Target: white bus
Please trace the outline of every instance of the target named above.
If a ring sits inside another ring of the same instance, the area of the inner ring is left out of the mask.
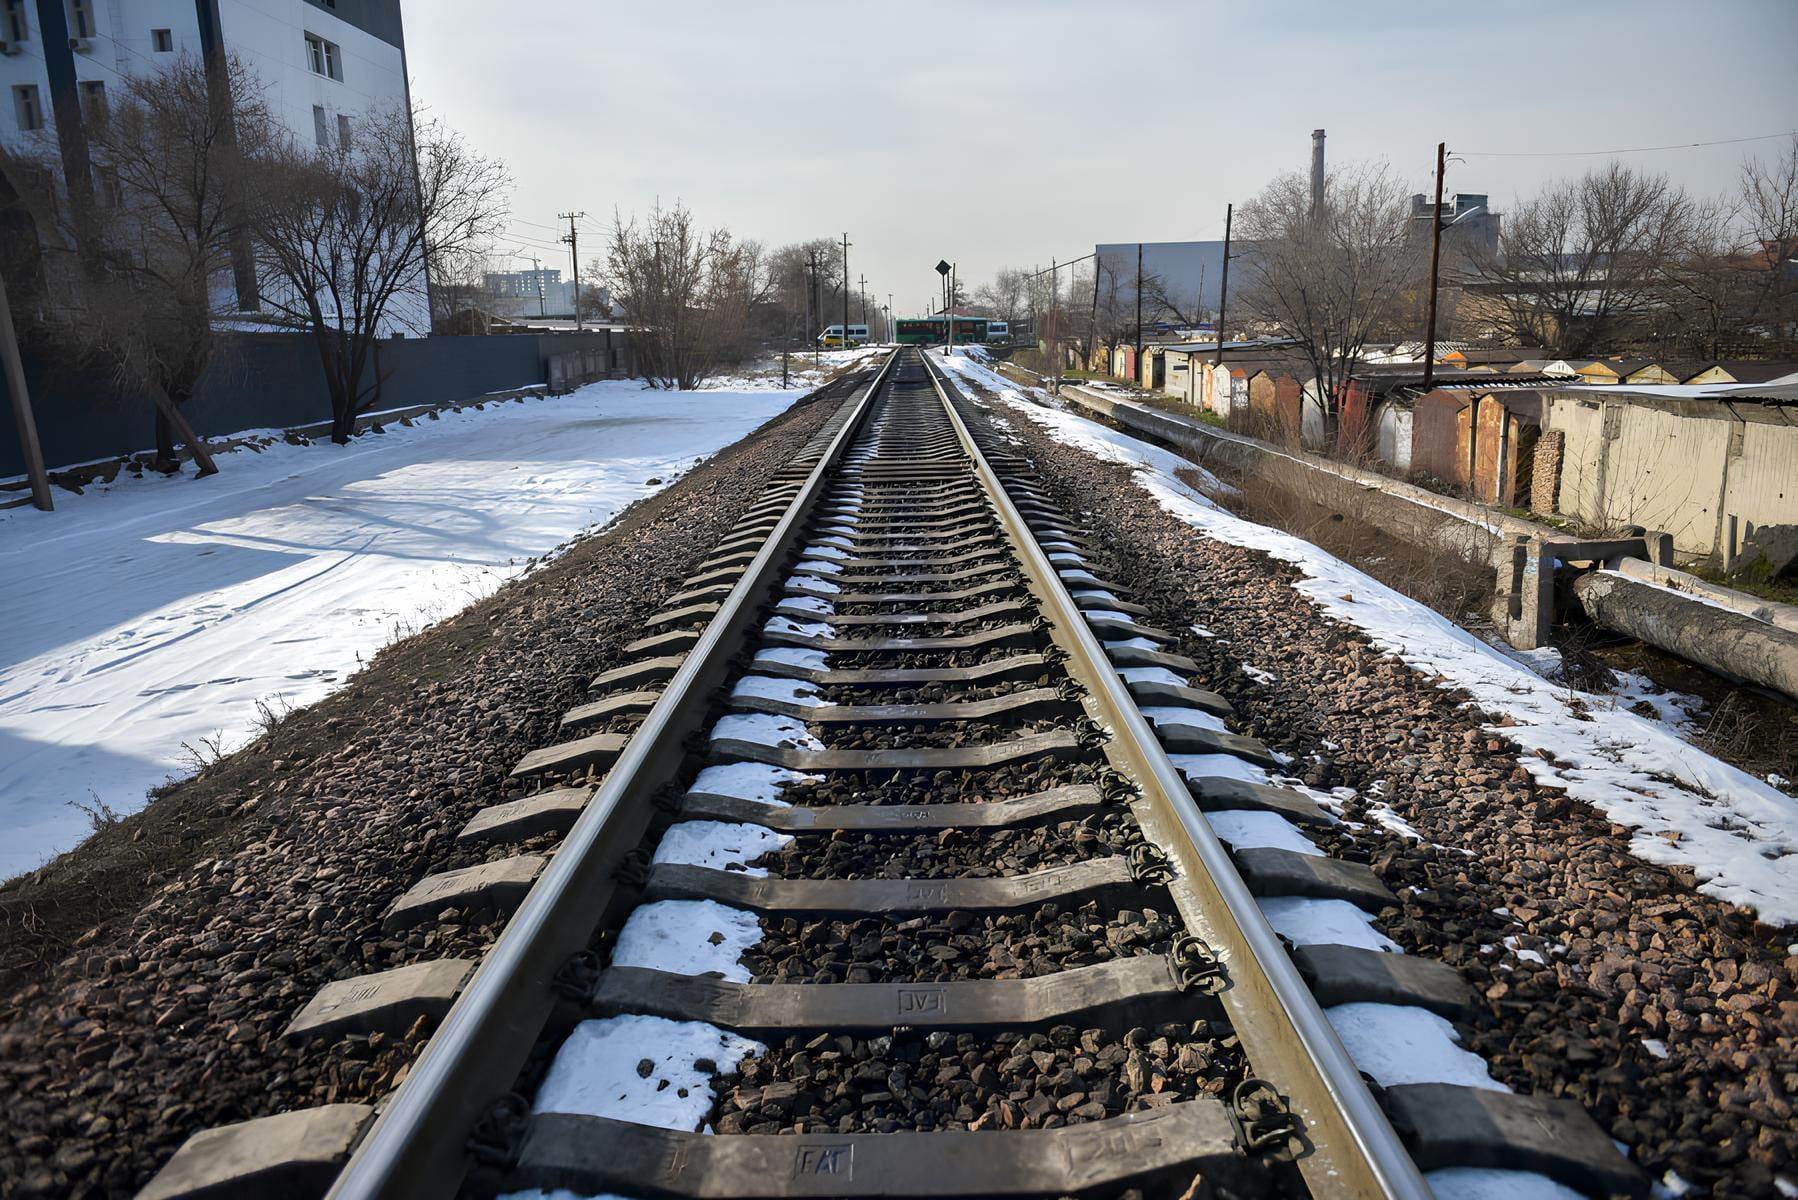
[[[817,343],[826,348],[839,348],[845,345],[843,334],[844,327],[840,324],[833,324],[824,330],[816,339]],[[848,328],[847,346],[861,346],[870,342],[869,327],[864,324],[850,324]]]

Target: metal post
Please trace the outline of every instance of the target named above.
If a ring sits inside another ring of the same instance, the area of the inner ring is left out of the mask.
[[[1442,206],[1446,153],[1444,141],[1438,145],[1434,209],[1433,207],[1430,277],[1427,305],[1425,357],[1422,386],[1424,390],[1430,389],[1433,382],[1437,316],[1437,299],[1439,276],[1440,237],[1442,226]]]
[[[3,276],[0,276],[0,367],[4,372],[6,387],[10,394],[22,454],[31,486],[32,499],[35,506],[44,511],[53,511],[53,504],[15,333]]]
[[[861,305],[861,324],[865,326],[868,322],[867,299],[865,288],[866,279],[864,275],[859,277],[857,294]]]
[[[944,312],[947,335],[946,354],[952,354],[955,338],[953,303],[956,291],[955,284],[955,264],[951,264],[951,270],[945,277],[946,295]]]
[[[849,341],[849,296],[848,287],[849,277],[848,251],[850,244],[845,231],[842,240],[842,252],[844,277],[843,282],[843,292],[841,338],[843,348],[847,349]]]
[[[1225,336],[1224,332],[1227,297],[1233,206],[1227,204],[1223,260],[1220,285],[1220,298],[1214,366],[1221,365]]]
[[[575,221],[585,216],[584,212],[558,214],[558,219],[569,220],[569,234],[560,240],[567,242],[570,246],[573,281],[573,303],[576,331],[582,330],[582,324],[579,289],[578,238]]]
[[[1138,242],[1137,268],[1135,286],[1135,350],[1137,366],[1136,372],[1140,380],[1143,345],[1142,328],[1142,297],[1143,244]]]

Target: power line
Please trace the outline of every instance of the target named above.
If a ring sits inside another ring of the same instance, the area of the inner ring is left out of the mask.
[[[1736,144],[1789,137],[1796,131],[1789,130],[1783,132],[1711,141],[1603,150],[1536,152],[1497,152],[1457,151],[1459,155],[1470,157],[1565,157],[1598,156],[1667,151]]]

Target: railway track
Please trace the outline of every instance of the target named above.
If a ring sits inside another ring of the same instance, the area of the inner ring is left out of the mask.
[[[420,880],[388,912],[389,929],[424,926],[448,911],[516,909],[482,962],[433,961],[329,985],[297,1014],[288,1037],[364,1038],[442,1022],[399,1088],[382,1103],[301,1110],[196,1135],[144,1192],[147,1197],[326,1193],[337,1197],[495,1195],[545,1188],[631,1196],[1268,1195],[1428,1197],[1423,1171],[1461,1165],[1533,1169],[1586,1193],[1637,1192],[1642,1184],[1585,1112],[1568,1102],[1443,1083],[1372,1089],[1335,1035],[1325,1006],[1373,1003],[1464,1015],[1473,997],[1447,966],[1346,945],[1284,945],[1263,914],[1264,901],[1342,903],[1375,913],[1393,899],[1368,868],[1289,848],[1226,849],[1206,813],[1319,824],[1330,819],[1302,792],[1249,781],[1281,757],[1231,729],[1229,704],[1194,685],[1195,667],[1104,572],[1104,556],[1073,516],[1056,509],[927,356],[907,349],[873,370],[717,551],[562,723],[563,741],[528,755],[512,774],[520,795],[477,813],[460,838],[494,850],[486,864]]]

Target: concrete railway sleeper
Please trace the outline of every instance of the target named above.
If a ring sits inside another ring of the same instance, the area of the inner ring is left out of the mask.
[[[1644,1184],[1582,1110],[1569,1102],[1435,1082],[1370,1089],[1322,1008],[1385,1004],[1448,1021],[1468,1011],[1469,991],[1448,966],[1348,944],[1282,942],[1262,906],[1314,902],[1376,912],[1392,898],[1369,869],[1284,845],[1229,845],[1213,830],[1266,819],[1298,829],[1332,820],[1303,792],[1270,781],[1282,757],[1228,727],[1232,713],[1123,589],[1105,581],[1102,558],[925,356],[905,349],[869,377],[630,648],[638,661],[603,673],[561,726],[566,741],[528,754],[512,775],[520,794],[479,812],[459,836],[499,855],[483,865],[419,880],[393,904],[389,924],[423,924],[450,907],[512,913],[483,961],[435,960],[328,985],[296,1015],[289,1037],[338,1037],[441,1023],[401,1086],[377,1108],[333,1104],[205,1132],[184,1145],[144,1195],[493,1196],[546,1188],[636,1196],[1430,1196],[1423,1172],[1449,1166],[1530,1169],[1588,1194],[1641,1193]]]

